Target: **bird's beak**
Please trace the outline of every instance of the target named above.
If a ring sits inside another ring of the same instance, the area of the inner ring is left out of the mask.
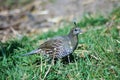
[[[84,33],[83,32],[80,28],[79,33],[80,34]]]

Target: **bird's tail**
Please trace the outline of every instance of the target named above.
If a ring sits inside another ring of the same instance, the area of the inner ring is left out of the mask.
[[[40,52],[40,49],[35,49],[37,50],[34,50],[25,54],[22,54],[22,56],[25,56],[35,54]]]

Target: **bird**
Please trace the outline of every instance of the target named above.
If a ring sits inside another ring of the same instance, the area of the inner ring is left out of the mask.
[[[32,51],[22,55],[26,56],[29,55],[36,54],[41,53],[39,54],[47,55],[52,58],[57,58],[58,59],[63,58],[70,55],[71,54],[72,54],[77,47],[78,43],[78,34],[80,34],[82,32],[80,28],[81,27],[78,27],[76,22],[74,22],[75,27],[73,27],[67,35],[63,36],[57,36],[50,39],[41,44],[38,48]]]

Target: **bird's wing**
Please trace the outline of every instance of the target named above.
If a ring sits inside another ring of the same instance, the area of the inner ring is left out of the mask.
[[[44,54],[49,54],[50,56],[54,56],[58,58],[61,58],[67,55],[71,52],[69,46],[65,41],[64,38],[60,37],[55,39],[49,40],[40,45],[40,49],[44,51],[46,53]]]
[[[40,45],[40,50],[41,48],[44,52],[45,51],[46,54],[53,54],[54,51],[58,51],[60,45],[61,47],[63,43],[61,40],[55,39],[53,40],[49,40]]]

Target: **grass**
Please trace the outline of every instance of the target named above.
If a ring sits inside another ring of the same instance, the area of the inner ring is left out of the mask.
[[[118,14],[120,14],[119,7],[118,10],[113,10],[113,11],[109,16],[108,18],[98,16],[93,16],[89,15],[85,16],[82,20],[78,22],[78,25],[82,27],[87,31],[79,36],[79,44],[78,48],[73,54],[74,58],[73,62],[72,62],[68,64],[63,64],[63,62],[59,60],[56,64],[51,67],[48,74],[45,78],[47,80],[120,80],[120,33],[119,35],[120,31],[117,27],[119,25],[120,17]],[[13,39],[8,41],[4,43],[0,43],[0,70],[0,76],[1,74],[0,80],[42,80],[45,75],[48,69],[51,64],[46,62],[45,58],[39,55],[25,56],[26,57],[20,56],[20,55],[28,52],[38,47],[39,41],[42,40],[46,39],[49,37],[53,37],[59,35],[64,35],[69,32],[70,28],[74,25],[69,24],[63,29],[59,29],[58,32],[54,32],[50,31],[41,35],[37,35],[33,38],[34,37],[26,37],[26,36],[21,40]],[[111,22],[111,20],[114,20],[114,24],[112,26],[108,27],[105,25],[107,22]]]

